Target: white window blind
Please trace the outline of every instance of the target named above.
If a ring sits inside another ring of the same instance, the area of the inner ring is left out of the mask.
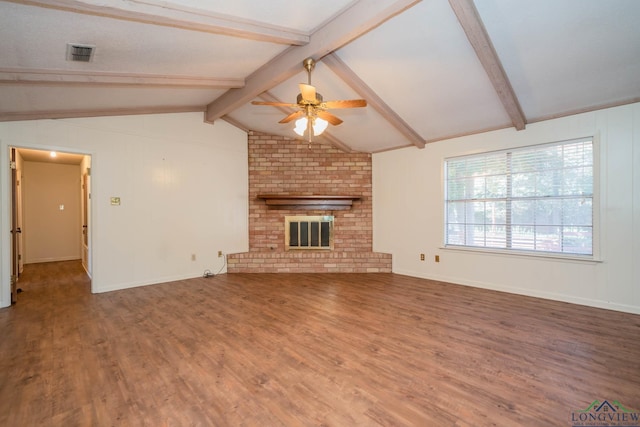
[[[445,164],[445,245],[450,246],[460,246],[582,255],[593,255],[593,144],[591,139],[582,139],[510,150],[446,159]]]

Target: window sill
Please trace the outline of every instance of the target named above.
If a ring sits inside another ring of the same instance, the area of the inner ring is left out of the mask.
[[[602,263],[604,260],[592,256],[584,255],[586,256],[539,252],[516,250],[503,250],[495,248],[481,248],[458,246],[450,246],[442,246],[439,248],[446,251],[469,252],[488,255],[502,255],[515,256],[529,258],[542,258],[560,261],[567,261],[585,263]]]

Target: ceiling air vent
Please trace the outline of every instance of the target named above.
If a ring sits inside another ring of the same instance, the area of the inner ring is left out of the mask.
[[[83,44],[69,43],[67,46],[67,53],[66,60],[70,61],[83,62],[92,62],[93,56],[95,50],[95,46]]]

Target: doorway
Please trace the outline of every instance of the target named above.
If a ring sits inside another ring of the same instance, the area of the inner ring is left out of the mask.
[[[24,264],[58,261],[81,260],[87,275],[91,278],[91,178],[91,155],[17,147],[10,147],[12,175],[12,200],[11,214],[12,218],[11,247],[12,270],[11,275],[11,302],[15,303],[18,299],[20,276],[23,272]]]

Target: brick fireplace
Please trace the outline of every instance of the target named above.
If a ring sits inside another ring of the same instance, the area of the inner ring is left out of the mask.
[[[306,143],[283,137],[253,132],[249,137],[248,145],[249,193],[249,252],[228,255],[228,273],[252,272],[292,272],[391,272],[391,254],[372,252],[372,220],[371,155],[364,153],[345,153],[325,143],[314,142],[310,145]],[[285,216],[293,215],[333,215],[333,250],[285,250]],[[264,198],[258,198],[265,194],[291,196],[335,196],[340,199],[346,195],[353,197],[349,207],[315,206],[269,206]]]

